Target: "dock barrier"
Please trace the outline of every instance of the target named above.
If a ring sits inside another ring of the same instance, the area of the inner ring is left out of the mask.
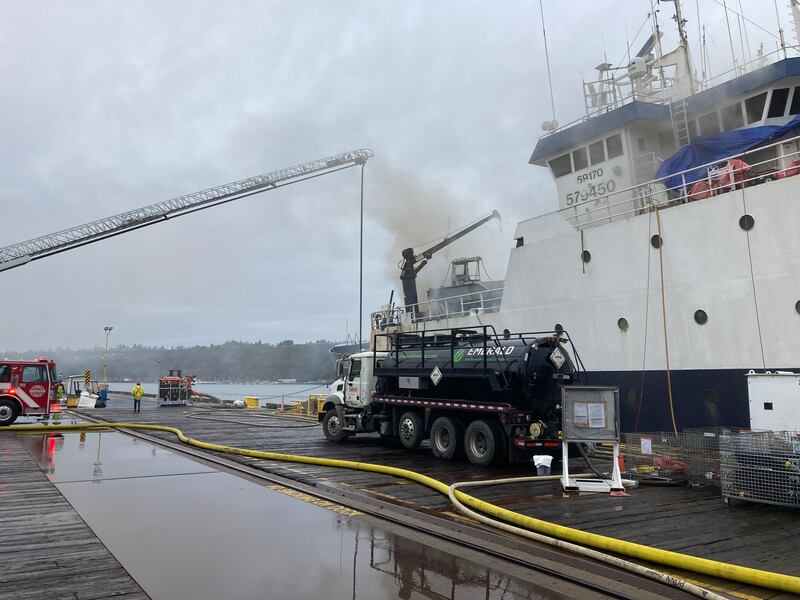
[[[416,482],[449,497],[451,493],[465,506],[496,519],[527,530],[581,545],[649,562],[760,587],[792,593],[800,593],[800,577],[766,571],[683,554],[567,527],[518,513],[479,499],[457,489],[451,490],[450,486],[438,480],[414,471],[396,467],[346,460],[287,454],[242,448],[201,441],[187,436],[178,428],[163,425],[128,423],[86,423],[80,424],[47,425],[29,426],[25,425],[5,427],[4,431],[17,431],[29,433],[44,433],[108,428],[159,431],[174,434],[182,443],[211,451],[276,461],[291,462],[380,473]]]

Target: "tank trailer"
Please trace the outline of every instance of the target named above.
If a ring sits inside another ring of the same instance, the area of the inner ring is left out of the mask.
[[[332,386],[319,417],[327,440],[339,442],[359,433],[378,433],[384,437],[396,439],[407,449],[415,449],[427,438],[436,457],[447,460],[464,454],[475,465],[487,466],[493,463],[527,461],[534,452],[558,454],[561,423],[561,385],[575,385],[576,368],[566,346],[572,344],[565,332],[504,333],[498,336],[491,325],[468,329],[440,329],[414,333],[396,332],[376,335],[371,347],[389,349],[358,352],[339,362],[339,378]]]

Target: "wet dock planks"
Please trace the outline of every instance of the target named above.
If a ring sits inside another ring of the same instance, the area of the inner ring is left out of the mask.
[[[130,576],[45,475],[40,467],[14,434],[0,432],[0,600],[29,600],[47,599],[96,600],[112,598],[123,600],[148,600],[148,596]]]
[[[800,576],[800,557],[796,551],[800,528],[800,515],[787,509],[743,503],[728,507],[714,489],[673,487],[641,487],[625,498],[588,494],[565,497],[557,481],[476,488],[470,494],[528,515],[584,530],[693,555],[776,572]],[[210,409],[199,407],[156,407],[153,402],[145,402],[141,413],[134,414],[128,406],[129,400],[111,396],[108,408],[83,411],[86,415],[112,422],[156,423],[178,427],[188,435],[203,441],[276,452],[370,462],[414,470],[448,483],[459,481],[532,475],[531,466],[517,465],[488,470],[475,467],[464,461],[445,462],[435,460],[426,446],[408,453],[395,442],[370,436],[353,438],[342,444],[327,443],[320,427],[297,427],[297,423],[272,419],[253,419],[253,424],[233,423],[227,419],[250,420],[253,415],[242,411],[242,418],[219,415],[220,421],[195,418],[199,413],[205,417]],[[230,459],[304,483],[313,485],[326,481],[381,497],[399,505],[444,514],[452,512],[447,498],[425,487],[379,474],[226,455]],[[792,596],[736,584],[724,584],[731,593],[756,598],[788,598]],[[147,432],[169,441],[176,441],[170,433]],[[703,582],[703,577],[686,574],[692,580]]]

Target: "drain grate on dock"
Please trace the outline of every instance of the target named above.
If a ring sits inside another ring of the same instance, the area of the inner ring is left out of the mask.
[[[720,469],[720,479],[722,494],[727,499],[733,498],[755,502],[792,507],[800,507],[800,432],[736,432],[723,430],[719,437]]]

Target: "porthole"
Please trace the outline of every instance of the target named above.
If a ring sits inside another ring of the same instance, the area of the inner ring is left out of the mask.
[[[631,409],[635,409],[637,405],[637,395],[636,391],[632,388],[628,388],[625,393],[625,402]]]
[[[798,300],[795,305],[795,309],[798,314],[800,314],[800,300]]]
[[[581,254],[582,261],[585,263],[589,263],[591,259],[591,255],[590,251],[587,250],[583,250]]]
[[[704,392],[704,401],[706,405],[710,408],[717,408],[719,405],[719,393],[715,390],[711,389]]]
[[[564,330],[563,325],[559,323],[556,323],[554,327],[555,332],[559,334],[563,332]]]
[[[708,320],[708,315],[704,310],[700,309],[694,312],[694,319],[696,323],[700,325],[704,325]]]
[[[659,234],[656,234],[651,237],[650,242],[653,247],[657,249],[661,247],[663,243],[663,240]]]
[[[503,330],[503,338],[506,340],[510,339],[511,335],[511,334],[510,330],[506,328],[506,329]]]
[[[739,225],[742,230],[747,231],[751,230],[754,226],[754,218],[748,214],[744,214],[739,220]]]
[[[627,320],[623,317],[622,317],[618,319],[617,324],[619,329],[623,332],[627,332],[629,328],[629,324]]]

